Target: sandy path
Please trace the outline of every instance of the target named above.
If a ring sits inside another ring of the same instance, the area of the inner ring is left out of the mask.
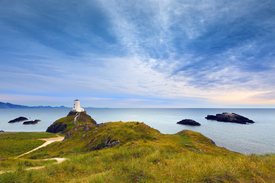
[[[46,161],[47,160],[57,160],[56,164],[58,164],[68,159],[66,158],[51,158],[47,159],[42,159]],[[24,170],[34,170],[38,169],[45,168],[45,166],[42,166],[38,167],[33,167],[27,168]]]
[[[46,141],[45,143],[38,147],[32,150],[20,155],[15,158],[16,159],[32,152],[37,150],[50,144],[54,142],[61,141],[65,138],[60,136],[59,137],[51,138],[39,139],[42,140]]]
[[[50,144],[54,142],[61,141],[65,138],[60,136],[58,137],[53,138],[39,139],[42,140],[46,141],[45,143],[38,147],[32,150],[20,155],[15,158],[16,159],[32,152],[37,150]],[[40,159],[43,160],[56,160],[57,162],[57,164],[62,162],[68,159],[66,158],[51,158],[47,159]],[[38,167],[33,167],[27,168],[24,170],[33,170],[38,169],[45,168],[45,166],[42,166]],[[13,170],[9,170],[11,171],[0,171],[0,174],[4,173],[13,172],[15,171]]]

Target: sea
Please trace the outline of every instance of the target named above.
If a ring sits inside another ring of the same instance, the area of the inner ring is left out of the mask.
[[[121,121],[125,122],[130,121],[136,121],[143,122],[151,127],[156,129],[165,134],[173,134],[186,129],[202,133],[202,134],[211,139],[219,146],[224,147],[230,150],[246,154],[258,154],[275,153],[275,109],[265,108],[256,109],[256,108],[212,108],[139,108],[135,109],[131,108],[90,108],[85,109],[89,115],[99,123]],[[59,118],[64,117],[69,113],[70,109],[66,108],[13,108],[9,109],[0,109],[0,130],[15,132],[41,132],[46,131],[47,127]],[[208,115],[213,115],[224,112],[236,113],[251,119],[256,122],[253,124],[241,124],[220,122],[204,119]],[[23,125],[23,122],[13,123],[7,123],[11,120],[21,116],[25,116],[31,120],[39,119],[42,121],[37,124],[31,125]],[[175,124],[182,119],[192,119],[202,124],[200,126],[192,126]]]

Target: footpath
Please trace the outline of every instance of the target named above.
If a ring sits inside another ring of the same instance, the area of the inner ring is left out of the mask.
[[[50,144],[54,142],[62,141],[65,138],[60,136],[59,137],[51,138],[39,139],[42,140],[46,141],[45,143],[38,147],[32,150],[22,154],[16,157],[15,159],[19,159],[18,158],[30,153],[37,150]],[[60,163],[68,159],[64,158],[50,158],[48,159],[39,159],[41,160],[45,160],[43,161],[50,160],[56,160],[58,164],[59,163]],[[31,170],[45,168],[45,166],[41,166],[39,167],[33,167],[27,168],[24,170]],[[11,170],[7,171],[0,171],[0,174],[5,173],[12,172],[15,170]]]

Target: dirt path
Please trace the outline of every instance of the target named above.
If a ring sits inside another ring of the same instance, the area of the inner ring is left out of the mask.
[[[50,144],[54,142],[61,141],[65,138],[60,136],[59,137],[51,138],[39,139],[42,140],[46,141],[45,143],[38,147],[32,150],[20,155],[15,158],[16,159],[32,152],[37,150]]]
[[[37,150],[50,144],[54,142],[61,141],[65,138],[60,136],[59,137],[51,138],[39,139],[42,140],[46,141],[45,143],[38,147],[32,150],[20,155],[15,158],[16,159],[32,152]],[[48,159],[39,159],[42,160],[54,160],[58,161],[56,162],[57,164],[62,162],[68,159],[66,158],[50,158]],[[38,167],[33,167],[27,168],[24,170],[33,170],[38,169],[45,168],[45,166],[42,166]],[[14,170],[10,170],[8,171],[0,171],[0,174],[4,173],[13,172],[14,172]]]
[[[47,159],[42,159],[46,161],[47,160],[56,160],[57,161],[56,164],[58,164],[68,159],[66,158],[51,158]],[[27,168],[24,170],[34,170],[38,169],[45,168],[45,166],[42,166],[38,167],[33,167]]]
[[[76,125],[78,125],[77,119],[80,114],[78,111],[74,119],[75,126]]]

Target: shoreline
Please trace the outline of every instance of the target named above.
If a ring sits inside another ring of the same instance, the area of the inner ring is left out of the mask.
[[[5,132],[0,132],[0,134],[5,133],[18,133],[22,132],[26,133],[37,132],[47,132],[45,131],[3,131]]]

